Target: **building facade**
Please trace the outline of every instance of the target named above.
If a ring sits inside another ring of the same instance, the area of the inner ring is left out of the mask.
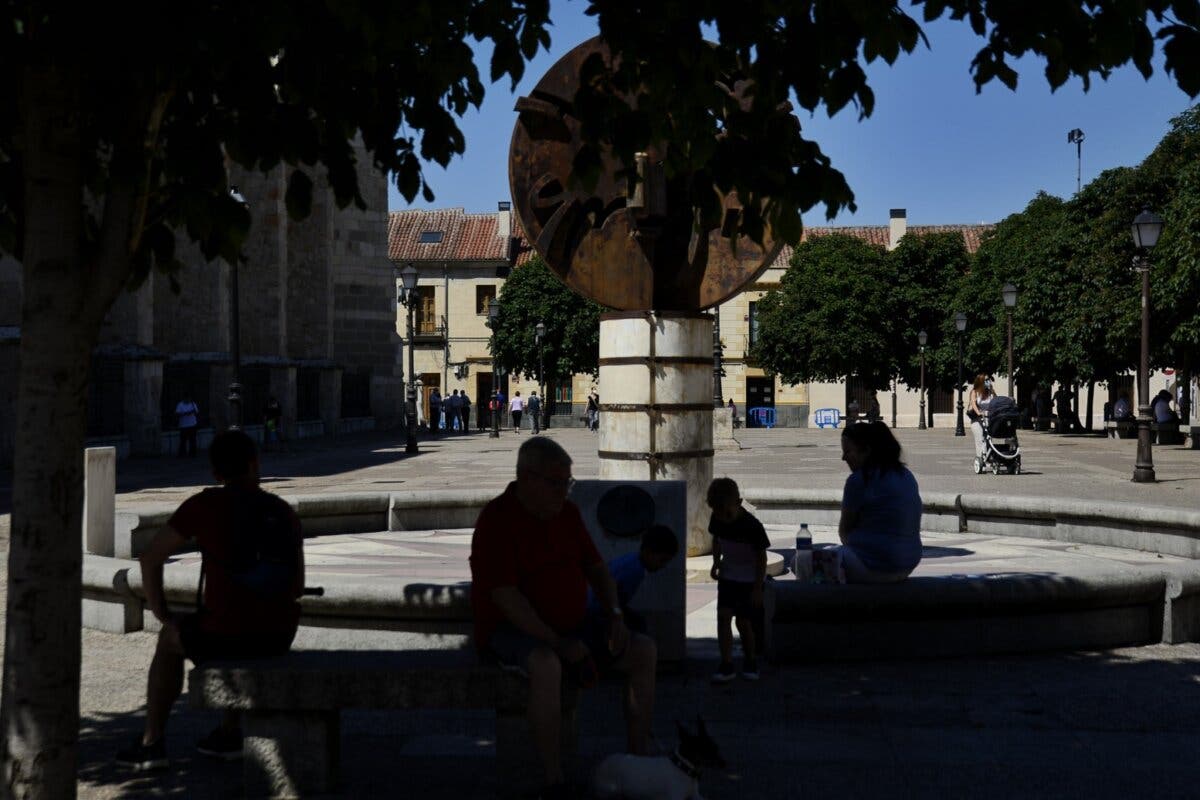
[[[423,321],[413,338],[415,372],[422,383],[422,416],[427,418],[431,384],[445,390],[466,390],[474,403],[473,419],[487,420],[486,400],[491,391],[492,367],[488,346],[487,303],[501,292],[505,275],[528,260],[532,250],[505,202],[495,214],[467,214],[461,209],[392,211],[389,220],[389,255],[397,271],[410,263],[418,269],[421,298],[416,318]],[[866,395],[854,381],[788,385],[763,370],[748,356],[757,332],[756,304],[766,293],[777,287],[793,253],[788,246],[752,285],[720,305],[716,311],[723,356],[722,398],[735,401],[740,417],[750,408],[771,408],[776,426],[810,427],[816,409],[835,408],[843,413],[852,398],[865,410]],[[904,209],[894,209],[887,226],[805,228],[804,238],[835,233],[849,234],[893,250],[906,233],[959,232],[969,252],[975,252],[988,225],[908,226]],[[558,424],[578,425],[590,390],[605,396],[592,375],[577,375],[554,399]],[[919,393],[901,384],[896,390],[896,421],[899,426],[917,426]],[[948,393],[929,392],[935,425],[953,424],[953,400]],[[508,395],[519,389],[524,396],[537,387],[533,380],[503,375],[499,381]],[[891,398],[879,398],[885,418],[890,419]],[[398,318],[399,331],[404,331],[405,320]]]
[[[316,175],[312,214],[306,221],[289,220],[284,203],[288,171],[281,166],[265,174],[232,170],[230,178],[246,201],[253,221],[242,261],[236,268],[237,304],[233,302],[234,267],[221,261],[206,262],[195,248],[180,239],[184,269],[172,276],[152,274],[137,290],[121,295],[106,317],[93,358],[88,403],[88,442],[115,444],[120,455],[174,453],[178,435],[174,406],[188,394],[200,407],[200,444],[233,421],[228,389],[233,381],[235,349],[241,354],[237,377],[242,387],[241,417],[247,431],[260,437],[263,408],[272,395],[281,403],[285,436],[298,437],[397,425],[402,391],[390,262],[387,258],[387,183],[367,158],[360,159],[359,186],[369,210],[338,209],[326,184]],[[20,266],[11,260],[0,263],[0,394],[0,409],[0,459],[11,460],[20,318]],[[235,313],[240,348],[233,347]]]

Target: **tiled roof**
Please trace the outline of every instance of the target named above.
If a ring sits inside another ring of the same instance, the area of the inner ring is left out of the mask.
[[[467,214],[461,207],[435,210],[408,210],[389,213],[389,259],[393,261],[457,261],[510,262],[516,265],[524,264],[535,254],[513,213],[511,246],[497,235],[497,213]],[[870,243],[886,247],[889,239],[889,226],[847,226],[843,227],[805,227],[802,239],[833,234],[840,234],[858,237]],[[945,232],[956,232],[962,235],[968,252],[975,252],[979,247],[982,236],[995,226],[985,224],[907,226],[907,233],[922,234]],[[785,245],[772,266],[786,267],[794,249]],[[441,243],[420,243],[421,234],[428,231],[442,231],[443,237]]]
[[[506,239],[497,235],[497,214],[466,214],[462,208],[431,210],[411,210],[390,212],[388,227],[388,256],[391,261],[468,261],[505,262],[509,260],[510,244]],[[421,235],[426,232],[442,232],[441,241],[436,243],[421,243]]]
[[[802,241],[814,237],[835,234],[855,236],[864,240],[871,244],[887,247],[889,242],[889,226],[846,226],[842,227],[804,227]],[[908,226],[905,232],[920,235],[932,233],[955,232],[962,234],[967,252],[973,253],[978,250],[983,235],[995,227],[989,224],[964,224],[960,225],[942,225]],[[785,245],[772,265],[779,268],[786,267],[790,261],[793,251],[791,246]]]

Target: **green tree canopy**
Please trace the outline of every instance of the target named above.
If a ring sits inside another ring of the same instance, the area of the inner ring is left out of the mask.
[[[881,389],[887,387],[896,370],[893,341],[899,326],[895,267],[884,248],[842,233],[812,237],[797,247],[777,289],[770,292],[758,302],[759,335],[750,355],[766,370],[779,375],[785,383],[844,380],[848,375],[861,376],[868,388]]]
[[[541,356],[544,363],[546,384],[555,384],[577,373],[596,373],[598,369],[600,305],[573,292],[548,268],[540,256],[535,256],[526,263],[513,269],[503,286],[498,316],[493,333],[492,352],[502,366],[511,373],[536,376],[539,364],[539,350],[536,340],[536,327],[539,322],[545,325]]]
[[[1059,198],[1040,192],[1023,211],[1003,219],[981,244],[972,268],[960,283],[954,304],[969,316],[965,353],[968,374],[1007,372],[1007,319],[1002,297],[1002,286],[1011,282],[1018,290],[1017,306],[1012,311],[1015,376],[1038,381],[1073,380],[1078,376],[1080,346],[1068,338],[1066,323],[1074,303],[1065,299],[1079,296],[1080,277],[1073,261],[1074,237],[1068,205]]]
[[[528,59],[547,44],[548,0],[417,0],[407,3],[214,2],[175,5],[169,15],[145,5],[9,4],[0,28],[0,62],[8,79],[0,87],[0,249],[22,261],[23,306],[3,702],[4,785],[12,796],[60,798],[74,796],[78,698],[82,446],[88,362],[102,320],[119,292],[155,267],[176,268],[175,235],[182,230],[209,257],[237,258],[250,221],[244,209],[228,197],[228,163],[259,171],[288,164],[287,210],[303,217],[320,163],[341,206],[359,201],[353,143],[361,138],[375,167],[391,172],[403,197],[432,197],[421,170],[422,161],[445,162],[466,144],[454,120],[484,95],[468,40],[494,42],[490,78],[519,78]],[[731,3],[722,0],[591,0],[589,9],[618,58],[612,75],[592,64],[576,103],[586,144],[575,164],[580,177],[594,176],[601,146],[611,146],[624,164],[651,143],[669,142],[667,174],[695,166],[699,174],[691,199],[701,219],[720,216],[710,185],[735,190],[749,210],[732,223],[745,235],[759,237],[766,219],[787,242],[800,240],[800,213],[822,203],[830,213],[854,203],[845,179],[781,108],[794,97],[803,108],[837,110],[852,102],[867,116],[875,103],[862,63],[894,60],[923,41],[919,24],[897,7],[863,0],[796,0]],[[1055,88],[1074,75],[1087,81],[1129,61],[1148,76],[1160,39],[1166,68],[1189,95],[1200,91],[1200,14],[1195,0],[1087,0],[1029,9],[979,0],[924,0],[923,17],[963,19],[986,42],[970,66],[978,87],[996,79],[1013,88],[1017,80],[1006,60],[1031,53],[1046,63],[1046,80]],[[613,102],[614,88],[637,99],[633,108]],[[716,46],[702,41],[707,28],[717,30]],[[753,82],[753,92],[734,93],[744,78]]]
[[[900,378],[909,386],[919,386],[920,355],[918,348],[918,332],[924,330],[927,334],[925,385],[950,389],[957,379],[957,335],[954,325],[954,295],[958,284],[969,270],[972,262],[961,232],[946,231],[923,234],[907,233],[887,256],[894,264],[897,282],[895,290],[897,303],[892,359],[897,366]]]

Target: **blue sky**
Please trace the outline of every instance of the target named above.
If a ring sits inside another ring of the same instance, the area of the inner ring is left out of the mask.
[[[815,139],[843,172],[856,195],[857,213],[842,212],[832,225],[886,225],[890,208],[905,208],[913,225],[994,222],[1022,209],[1039,189],[1064,197],[1076,191],[1076,147],[1065,138],[1071,128],[1083,129],[1082,173],[1084,185],[1104,169],[1141,162],[1168,129],[1170,119],[1188,107],[1191,101],[1158,66],[1148,82],[1130,66],[1113,74],[1107,82],[1096,80],[1085,94],[1078,79],[1051,93],[1035,59],[1018,62],[1020,80],[1016,93],[995,82],[976,95],[968,67],[980,43],[965,24],[944,21],[923,26],[931,43],[889,66],[879,61],[867,68],[877,102],[872,116],[860,122],[856,108],[848,107],[831,119],[823,110],[798,113],[806,137]],[[445,170],[433,163],[424,167],[436,197],[434,203],[406,203],[392,186],[389,195],[390,209],[463,207],[470,212],[495,211],[497,201],[508,199],[507,158],[515,98],[526,93],[559,57],[597,31],[581,0],[553,0],[552,50],[536,57],[514,93],[506,80],[490,86],[480,111],[472,111],[459,123],[466,137],[467,151]],[[806,214],[807,225],[826,225],[823,205]],[[488,72],[487,49],[477,48],[481,75]]]

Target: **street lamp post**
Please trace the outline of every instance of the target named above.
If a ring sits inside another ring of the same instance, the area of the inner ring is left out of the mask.
[[[1141,276],[1141,340],[1140,353],[1138,423],[1138,440],[1136,461],[1132,481],[1137,482],[1152,482],[1156,480],[1152,456],[1149,387],[1149,322],[1150,310],[1149,253],[1156,244],[1163,226],[1163,219],[1146,208],[1132,222],[1132,232],[1137,251],[1133,263],[1134,268]]]
[[[499,420],[502,412],[498,402],[498,372],[495,354],[495,336],[500,304],[499,298],[494,298],[488,306],[488,325],[492,332],[492,396],[489,405],[491,412],[491,429],[489,433],[489,438],[499,438]]]
[[[545,333],[545,326],[543,322],[538,322],[535,328],[535,336],[538,349],[538,389],[539,393],[542,418],[540,422],[540,427],[545,428],[549,413],[549,406],[545,392],[544,371],[543,344]]]
[[[920,416],[918,429],[923,430],[927,429],[925,413],[926,406],[925,399],[925,348],[927,341],[927,335],[926,331],[922,330],[918,332],[918,340],[920,348],[920,369],[919,410]]]
[[[1018,290],[1012,283],[1006,283],[1002,289],[1002,299],[1006,308],[1007,324],[1007,361],[1008,383],[1008,394],[1015,399],[1014,391],[1013,358],[1013,342],[1012,313],[1017,301]]]
[[[954,318],[958,341],[957,343],[958,355],[957,404],[955,436],[965,436],[964,421],[963,382],[963,361],[962,346],[963,334],[967,325],[967,317],[963,312],[957,312]]]
[[[233,372],[227,398],[230,408],[230,430],[240,430],[242,425],[242,386],[240,382],[240,323],[238,269],[238,258],[235,257],[230,263],[230,342]],[[236,185],[230,187],[229,192],[231,198],[248,209],[248,204]]]
[[[406,440],[405,453],[414,454],[419,452],[416,438],[417,418],[417,384],[414,366],[414,325],[415,308],[418,298],[416,290],[419,276],[418,270],[410,263],[400,273],[404,291],[403,295],[408,314],[408,380],[405,407],[406,429]]]

